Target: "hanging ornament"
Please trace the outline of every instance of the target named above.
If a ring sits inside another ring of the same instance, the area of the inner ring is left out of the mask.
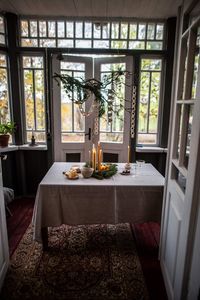
[[[113,108],[113,99],[114,101],[113,97],[113,93],[111,89],[109,89],[108,92],[108,102],[107,100],[108,104],[108,114],[107,112],[108,118],[108,122],[110,123],[112,122]]]
[[[137,89],[136,86],[133,86],[132,98],[132,102],[131,117],[131,138],[134,138],[135,136],[135,122],[136,106],[136,93]]]

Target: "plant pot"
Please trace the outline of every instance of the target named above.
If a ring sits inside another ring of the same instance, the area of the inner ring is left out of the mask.
[[[92,175],[94,171],[94,169],[89,167],[82,167],[81,171],[81,175],[82,174],[84,178],[90,178]]]
[[[9,137],[11,136],[7,135],[0,135],[0,147],[8,147]]]

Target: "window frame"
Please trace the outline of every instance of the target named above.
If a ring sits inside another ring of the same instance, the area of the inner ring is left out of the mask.
[[[46,57],[44,52],[38,51],[31,52],[29,51],[21,51],[20,54],[20,79],[21,97],[23,122],[23,140],[25,144],[29,144],[31,142],[27,140],[27,133],[32,130],[27,131],[26,124],[26,106],[24,94],[24,72],[23,61],[23,57],[39,57],[37,56],[43,57],[43,69],[42,69],[44,73],[44,106],[45,112],[44,110],[45,126],[44,132],[45,136],[45,141],[43,142],[39,141],[38,142],[36,138],[36,143],[40,145],[46,145],[47,143],[47,128],[48,130],[47,121],[47,96],[46,77]],[[41,131],[35,130],[34,129],[34,134],[35,132],[39,132]],[[35,115],[34,117],[34,124],[35,122]],[[35,97],[34,99],[34,104],[35,102]]]
[[[139,81],[138,88],[137,107],[137,111],[136,138],[136,147],[142,146],[143,147],[157,147],[161,146],[162,126],[163,115],[164,95],[165,85],[164,87],[165,82],[166,62],[166,58],[162,55],[157,55],[145,54],[140,56],[139,61]],[[138,143],[139,127],[139,118],[140,98],[140,86],[141,67],[141,63],[142,59],[160,59],[162,63],[161,65],[161,69],[160,74],[161,72],[160,82],[160,86],[158,114],[157,133],[156,132],[157,138],[157,143],[152,144],[144,143]]]
[[[166,19],[148,19],[140,18],[142,19],[134,18],[116,18],[112,17],[107,20],[102,17],[98,18],[70,17],[61,18],[57,17],[45,16],[20,16],[19,21],[19,46],[23,48],[34,48],[39,49],[43,48],[80,49],[101,50],[99,49],[110,50],[118,50],[118,47],[112,47],[112,43],[119,42],[126,42],[126,47],[120,48],[120,51],[154,51],[166,51],[166,42],[167,34],[166,36],[167,28]],[[162,42],[162,49],[148,49],[147,46],[148,42]],[[37,36],[31,36],[30,28],[30,24],[31,20],[37,22]],[[23,21],[28,22],[28,36],[22,36],[21,31],[21,22]],[[49,37],[48,22],[55,22],[55,37]],[[64,37],[58,37],[57,30],[58,22],[64,22]],[[34,39],[38,41],[36,46],[31,45],[23,46],[22,43],[22,39]],[[46,22],[46,36],[40,36],[39,29],[39,22]],[[150,24],[155,24],[154,33],[154,39],[147,38],[148,32],[148,25],[152,25]],[[67,22],[73,22],[73,37],[67,37]],[[144,42],[144,48],[129,48],[129,42]],[[122,39],[121,32],[121,27],[123,23],[128,23],[127,32],[127,37]],[[78,47],[75,42],[80,41],[91,41],[91,47]],[[55,45],[51,46],[43,45],[45,46],[40,46],[40,40],[55,40]],[[76,23],[82,23],[82,37],[76,37]],[[136,24],[136,38],[130,38],[130,24]],[[141,24],[145,24],[145,38],[143,39],[139,38],[139,25],[143,25]],[[117,22],[119,26],[118,37],[112,37],[112,27]],[[103,38],[103,26],[105,26],[105,23],[109,23],[108,30],[109,28],[109,38]],[[94,47],[95,41],[108,41],[108,47]],[[85,23],[91,23],[91,37],[86,37],[85,30]],[[157,32],[157,26],[163,25],[163,35],[162,39],[156,38]],[[100,38],[94,36],[94,30],[95,24],[100,24]],[[72,46],[67,45],[63,46],[58,45],[59,40],[71,40]]]

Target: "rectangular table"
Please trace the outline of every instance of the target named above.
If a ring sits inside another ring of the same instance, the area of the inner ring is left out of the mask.
[[[55,162],[52,166],[39,185],[36,198],[33,217],[34,231],[34,239],[43,243],[47,242],[46,238],[47,228],[64,224],[74,225],[83,224],[113,224],[127,222],[132,222],[160,221],[161,217],[162,203],[162,195],[164,183],[164,177],[150,164],[146,164],[136,168],[136,164],[132,164],[131,175],[120,175],[125,164],[118,163],[118,173],[109,179],[99,180],[94,178],[84,179],[81,174],[79,180],[69,180],[63,175],[63,171],[68,171],[74,163]],[[83,163],[75,164],[81,167]]]

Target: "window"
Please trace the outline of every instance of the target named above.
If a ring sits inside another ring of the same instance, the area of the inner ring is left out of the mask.
[[[161,22],[116,21],[89,21],[53,20],[22,19],[20,23],[21,41],[21,47],[51,47],[78,48],[111,49],[116,49],[163,50],[164,48],[164,38],[165,24]]]
[[[139,107],[138,128],[137,143],[139,144],[154,145],[158,144],[158,118],[160,99],[161,74],[162,68],[162,59],[153,59],[143,58],[141,61],[140,79],[139,102]]]
[[[26,140],[28,143],[31,139],[32,133],[33,131],[37,142],[46,142],[45,131],[45,109],[44,76],[44,61],[43,56],[22,56],[23,76],[23,93],[25,109],[25,118]]]
[[[0,16],[0,45],[4,45],[6,44],[5,31],[5,24],[3,16]]]
[[[11,120],[10,113],[10,107],[9,90],[8,77],[8,73],[7,58],[5,54],[0,53],[0,95],[0,123],[4,123],[9,121]]]

